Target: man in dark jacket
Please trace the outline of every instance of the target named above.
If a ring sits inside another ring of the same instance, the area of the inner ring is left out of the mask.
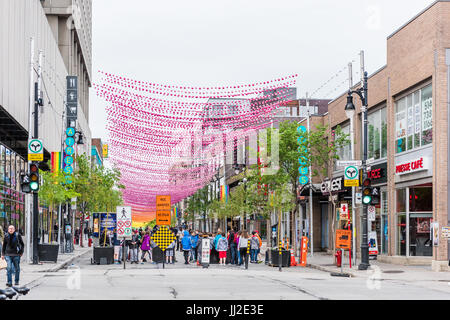
[[[2,247],[2,259],[5,259],[7,263],[7,286],[10,287],[12,286],[12,273],[15,272],[15,286],[19,285],[20,269],[20,258],[23,254],[24,250],[24,243],[20,234],[15,232],[15,228],[12,224],[8,228],[8,232],[5,236],[4,241]]]
[[[138,230],[134,230],[134,234],[133,234],[131,239],[129,243],[129,247],[131,252],[131,263],[132,263],[138,264],[138,255],[139,237]]]

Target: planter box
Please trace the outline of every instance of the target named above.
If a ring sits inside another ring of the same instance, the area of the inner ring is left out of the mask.
[[[269,265],[274,267],[278,267],[279,265],[279,253],[278,249],[270,249],[272,250],[268,250]],[[290,251],[288,250],[283,249],[282,252],[282,267],[289,267],[290,265]]]
[[[113,264],[114,262],[114,247],[110,246],[111,247],[94,247],[93,252],[93,259],[92,263],[95,264],[100,264],[100,259],[102,258],[106,258],[107,264]]]
[[[57,263],[58,254],[59,250],[59,245],[57,244],[38,244],[38,251],[39,261],[48,262],[52,262]]]

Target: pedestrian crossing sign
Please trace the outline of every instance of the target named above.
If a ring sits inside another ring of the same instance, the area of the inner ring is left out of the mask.
[[[161,226],[157,232],[152,236],[152,240],[161,250],[165,251],[176,239],[176,238],[171,230],[166,226]]]

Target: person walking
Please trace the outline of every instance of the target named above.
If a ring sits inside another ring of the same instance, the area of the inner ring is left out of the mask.
[[[150,263],[151,262],[151,258],[150,251],[151,247],[150,246],[150,236],[148,231],[146,231],[144,236],[143,237],[141,247],[142,254],[141,257],[141,264],[148,261],[144,258],[147,254],[149,258]]]
[[[241,235],[239,239],[239,246],[238,244],[240,254],[240,258],[239,265],[242,265],[246,258],[247,259],[248,257],[247,250],[249,238],[248,232],[245,230],[243,230]]]
[[[6,286],[11,288],[12,284],[12,275],[14,271],[15,277],[15,285],[18,287],[20,278],[20,259],[23,254],[24,250],[24,244],[21,234],[17,233],[14,226],[10,225],[8,228],[8,232],[5,236],[2,246],[2,259],[6,260],[7,264],[7,282]]]
[[[250,239],[250,262],[253,263],[258,263],[257,258],[258,251],[260,247],[260,240],[258,236],[256,235],[256,231],[254,231],[252,232],[252,236]]]
[[[185,261],[185,264],[189,264],[189,255],[191,248],[191,242],[189,232],[190,231],[184,230],[183,234],[182,243],[181,242]]]
[[[193,231],[190,239],[191,243],[191,261],[192,261],[196,262],[198,257],[197,246],[199,237],[197,231]]]
[[[174,264],[174,253],[175,249],[176,241],[174,241],[167,247],[166,252],[167,260],[167,264]]]
[[[260,255],[260,253],[262,245],[262,240],[260,236],[258,231],[256,230],[255,229],[255,233],[259,240],[259,248],[257,250],[256,259],[256,263],[259,263],[258,258]]]
[[[224,265],[226,264],[226,259],[228,246],[228,242],[225,236],[225,233],[221,233],[219,238],[218,238],[216,247],[215,247],[219,254],[219,264]]]
[[[136,230],[135,230],[130,241],[129,246],[131,254],[131,264],[135,263],[136,265],[138,262],[138,249],[139,243],[138,245],[139,239],[138,231]]]
[[[237,265],[240,265],[241,258],[240,257],[239,242],[240,236],[241,238],[242,231],[238,231],[235,236],[236,249],[237,255],[236,262],[237,260]]]
[[[237,260],[237,245],[235,241],[235,234],[234,230],[230,230],[230,231],[227,241],[228,239],[228,243],[230,251],[230,264],[235,265],[238,263]]]

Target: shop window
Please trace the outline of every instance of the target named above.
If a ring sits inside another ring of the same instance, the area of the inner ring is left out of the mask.
[[[380,159],[387,156],[387,131],[386,112],[386,108],[383,108],[369,114],[368,117],[368,158]]]
[[[406,240],[407,242],[406,236],[407,238],[406,231],[406,213],[401,213],[397,214],[397,239],[396,254],[399,255],[406,256]]]
[[[337,161],[338,160],[350,160],[352,159],[351,154],[351,146],[350,141],[348,144],[343,147],[338,149],[336,153],[338,157]],[[349,141],[350,139],[350,125],[348,124],[341,127],[342,134],[346,135]],[[339,169],[337,166],[337,163],[335,159],[334,165],[334,169],[335,171]]]
[[[397,189],[396,192],[397,196],[396,203],[396,212],[406,212],[406,189]]]
[[[432,86],[429,85],[396,101],[396,114],[395,118],[396,122],[396,153],[400,153],[405,151],[410,150],[432,143]]]
[[[431,212],[428,214],[410,213],[409,218],[409,256],[432,256],[432,242],[430,238],[430,228],[432,216]]]
[[[432,187],[415,187],[410,189],[409,194],[409,212],[432,212]]]

